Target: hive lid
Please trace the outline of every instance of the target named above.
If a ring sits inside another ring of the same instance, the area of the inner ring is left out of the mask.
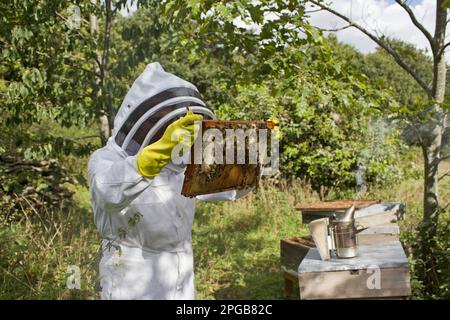
[[[360,245],[358,249],[358,256],[346,259],[340,259],[333,256],[329,261],[323,261],[321,258],[317,248],[311,248],[299,266],[298,271],[300,273],[315,272],[323,272],[367,269],[377,265],[380,268],[408,268],[408,260],[401,244],[398,240],[395,240],[387,243],[367,245]]]
[[[354,204],[356,209],[357,210],[371,206],[380,202],[380,200],[339,200],[335,201],[324,201],[307,204],[302,204],[295,207],[296,210],[304,211],[331,212],[346,210]]]

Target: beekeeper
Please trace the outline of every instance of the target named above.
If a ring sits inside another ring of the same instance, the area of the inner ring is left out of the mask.
[[[190,83],[164,71],[159,63],[151,63],[135,81],[125,98],[115,118],[112,136],[104,147],[94,152],[89,160],[88,168],[90,183],[90,191],[95,223],[102,237],[103,254],[99,267],[102,299],[195,299],[191,232],[195,208],[195,198],[188,198],[181,195],[187,155],[171,158],[172,149],[181,141],[191,145],[195,137],[196,121],[215,118],[214,114],[203,102],[196,87]],[[201,200],[234,200],[246,194],[250,190],[233,190],[196,197]],[[174,139],[174,134],[177,130],[186,133],[191,139]]]

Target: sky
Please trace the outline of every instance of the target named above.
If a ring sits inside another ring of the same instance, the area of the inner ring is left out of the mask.
[[[397,4],[392,0],[333,0],[331,7],[340,13],[352,18],[353,20],[370,30],[387,36],[394,37],[413,44],[422,49],[426,49],[430,50],[427,40],[423,35],[412,23],[406,12]],[[408,2],[418,21],[424,25],[432,35],[434,31],[434,24],[436,0],[414,0]],[[363,53],[373,52],[376,48],[376,44],[360,31],[354,28],[350,28],[336,32],[338,39],[343,42],[352,45]],[[327,12],[310,13],[310,23],[315,26],[325,29],[334,29],[347,25],[344,21]],[[447,60],[449,60],[449,55],[447,52]]]

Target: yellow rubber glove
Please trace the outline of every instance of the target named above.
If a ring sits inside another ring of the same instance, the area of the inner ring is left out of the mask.
[[[194,122],[203,120],[203,116],[195,114],[189,110],[186,115],[175,121],[167,127],[161,139],[143,149],[137,156],[137,168],[139,173],[144,176],[151,178],[159,174],[162,168],[170,162],[172,150],[176,145],[181,144],[191,147],[195,140],[198,129]],[[188,132],[190,139],[186,141],[186,135]]]

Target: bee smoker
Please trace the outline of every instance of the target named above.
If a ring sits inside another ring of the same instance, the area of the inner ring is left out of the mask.
[[[338,258],[351,258],[357,256],[357,236],[356,238],[357,230],[355,224],[354,214],[356,210],[354,206],[345,211],[343,215],[339,217],[335,215],[330,221],[330,226],[332,238],[333,238],[335,253]]]
[[[330,252],[334,252],[337,258],[351,258],[357,256],[358,249],[357,240],[357,233],[361,231],[356,228],[354,216],[356,210],[354,205],[342,213],[335,213],[332,217],[319,219],[312,221],[309,226],[312,236],[322,260],[330,260]]]

